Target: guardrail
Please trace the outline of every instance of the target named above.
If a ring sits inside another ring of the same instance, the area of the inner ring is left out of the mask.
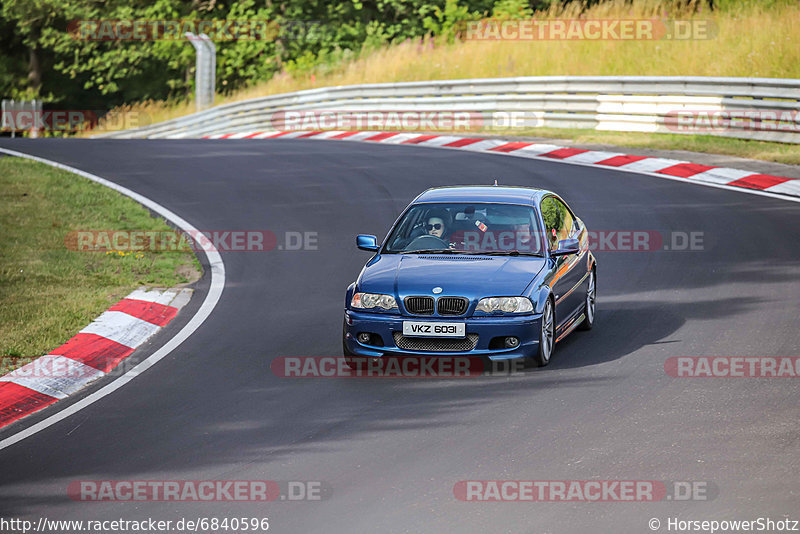
[[[37,138],[39,133],[39,126],[35,118],[42,116],[42,101],[38,100],[24,101],[26,100],[3,99],[0,123],[0,131],[11,131],[11,138],[16,137],[17,130],[22,134],[26,132],[32,138]]]
[[[97,135],[93,137],[122,138],[189,138],[237,132],[275,130],[276,113],[297,110],[380,111],[458,111],[483,113],[491,123],[493,117],[519,117],[525,127],[581,128],[614,131],[704,134],[738,138],[800,144],[800,79],[698,77],[604,76],[573,77],[565,76],[534,77],[448,80],[327,87],[262,97],[219,106],[187,116],[143,127]],[[696,131],[708,120],[709,131]]]

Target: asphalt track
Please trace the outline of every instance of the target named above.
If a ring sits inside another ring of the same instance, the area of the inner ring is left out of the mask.
[[[800,381],[796,379],[692,379],[668,377],[663,366],[669,356],[797,356],[800,343],[797,314],[800,297],[800,203],[626,173],[518,158],[415,147],[304,140],[238,141],[2,140],[1,146],[49,158],[99,175],[155,200],[202,230],[259,229],[318,232],[318,250],[223,253],[228,279],[219,304],[200,330],[147,373],[84,410],[0,452],[0,517],[67,519],[118,519],[268,516],[273,532],[647,532],[650,518],[710,520],[800,517]],[[354,249],[355,233],[383,234],[402,208],[420,191],[435,185],[490,183],[496,178],[503,184],[540,186],[561,193],[591,229],[704,232],[702,251],[598,252],[598,324],[592,332],[577,332],[559,344],[551,366],[515,375],[452,380],[422,379],[281,379],[268,366],[275,357],[339,355],[344,290],[369,256]],[[230,503],[86,503],[70,501],[65,490],[70,481],[89,479],[249,479],[325,481],[333,494],[322,502]],[[455,482],[473,479],[710,481],[719,491],[711,501],[645,503],[485,503],[457,501],[452,493]],[[37,416],[0,434],[0,439],[44,416]],[[180,320],[156,338],[156,345],[181,326]]]

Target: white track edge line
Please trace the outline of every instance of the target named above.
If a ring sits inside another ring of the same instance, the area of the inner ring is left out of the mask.
[[[210,287],[205,299],[195,314],[183,328],[160,348],[123,375],[84,398],[29,427],[22,430],[0,441],[0,451],[51,426],[90,405],[117,390],[154,365],[169,354],[198,329],[211,313],[221,297],[225,284],[225,268],[221,255],[216,251],[203,250],[209,263],[211,274]],[[108,187],[129,197],[164,217],[182,230],[188,232],[198,231],[187,221],[165,207],[148,198],[122,186],[88,172],[40,157],[0,147],[0,153],[32,160],[73,173]]]

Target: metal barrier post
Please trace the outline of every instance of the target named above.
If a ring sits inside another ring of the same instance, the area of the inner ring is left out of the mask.
[[[213,105],[214,100],[215,90],[216,47],[206,34],[196,35],[188,31],[185,35],[196,51],[195,95],[197,112]]]

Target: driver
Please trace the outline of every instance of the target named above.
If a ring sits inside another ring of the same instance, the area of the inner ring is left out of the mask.
[[[449,231],[449,224],[450,218],[449,213],[445,210],[432,210],[428,214],[424,228],[427,234],[438,238],[446,242]]]

